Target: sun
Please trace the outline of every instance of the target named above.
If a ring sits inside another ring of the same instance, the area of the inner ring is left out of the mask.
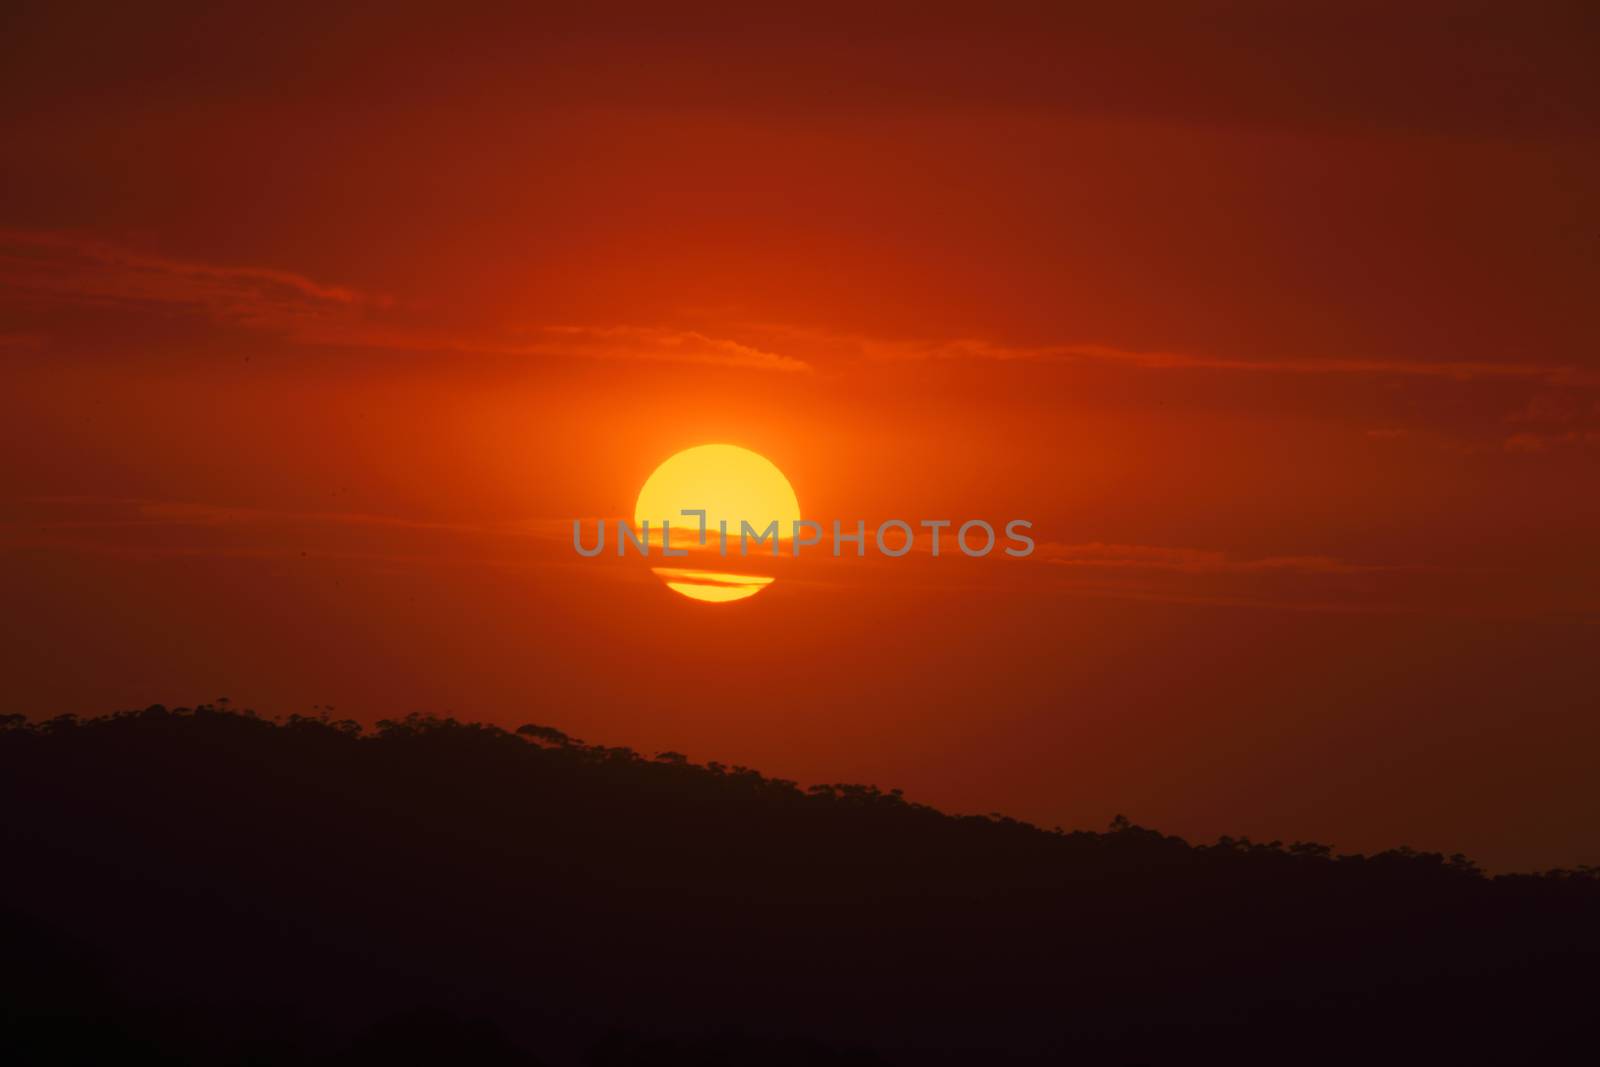
[[[686,508],[706,511],[706,545],[714,551],[718,546],[723,522],[727,531],[729,558],[739,559],[739,534],[745,521],[759,534],[776,521],[779,540],[792,541],[795,523],[801,518],[799,503],[790,482],[775,464],[754,451],[731,444],[705,444],[678,452],[659,465],[642,486],[635,507],[636,527],[648,521],[652,545],[660,545],[659,532],[664,521],[671,522],[673,548],[697,546],[700,531],[698,516],[682,514]],[[659,566],[653,570],[673,591],[702,602],[725,603],[750,597],[772,584],[772,577]],[[750,552],[771,551],[771,540],[758,548],[752,539]]]

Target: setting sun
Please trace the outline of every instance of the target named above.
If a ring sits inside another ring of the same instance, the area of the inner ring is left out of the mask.
[[[700,516],[683,514],[687,511],[704,511],[705,546],[720,546],[724,532],[730,544],[736,542],[747,523],[754,540],[776,523],[776,539],[789,540],[802,514],[794,490],[779,468],[760,454],[732,444],[707,444],[683,450],[662,462],[644,483],[637,499],[634,519],[643,536],[647,526],[655,540],[667,522],[674,526],[672,548],[698,547],[701,543]],[[707,602],[728,602],[750,597],[772,583],[771,577],[663,567],[653,569],[676,593]]]

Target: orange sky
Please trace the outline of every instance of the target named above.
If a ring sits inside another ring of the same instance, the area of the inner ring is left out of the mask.
[[[1600,324],[1598,23],[1585,6],[1427,8],[1226,5],[1207,17],[1154,5],[1119,15],[817,11],[463,15],[449,7],[361,16],[125,12],[25,3],[0,17],[0,372],[0,586],[8,606],[2,710],[43,714],[228,697],[275,714],[327,704],[362,718],[422,709],[503,723],[546,722],[591,740],[738,763],[804,781],[867,780],[946,807],[1094,828],[1118,812],[1171,832],[1465,851],[1497,868],[1599,862],[1592,767],[1600,713]],[[813,519],[1030,518],[1040,548],[1030,560],[803,561],[752,600],[712,607],[673,596],[636,561],[578,560],[568,541],[572,517],[629,514],[644,477],[673,451],[712,440],[739,443],[774,460]]]

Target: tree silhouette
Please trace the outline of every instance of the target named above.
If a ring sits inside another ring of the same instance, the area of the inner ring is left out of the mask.
[[[548,725],[509,731],[416,713],[363,728],[324,712],[272,722],[244,710],[148,708],[95,719],[0,720],[0,927],[9,956],[0,978],[0,1057],[9,1062],[669,1064],[785,1064],[1530,1062],[1557,1057],[1587,1038],[1600,951],[1600,875],[1592,868],[1488,877],[1465,858],[1401,849],[1370,856],[1337,854],[1326,845],[1227,838],[1197,846],[1116,817],[1107,833],[1045,831],[1002,815],[951,816],[867,784],[800,786],[751,769],[583,743]]]

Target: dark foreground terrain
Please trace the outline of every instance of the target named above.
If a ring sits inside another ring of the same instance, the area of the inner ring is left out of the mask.
[[[283,725],[205,706],[0,729],[1,1062],[14,1063],[378,1064],[809,1064],[1506,1063],[1562,1061],[1589,1048],[1600,975],[1600,883],[1590,871],[1486,878],[1465,861],[1409,852],[1337,857],[1317,845],[1198,845],[1121,823],[1109,833],[1051,833],[1004,819],[951,817],[868,787],[799,788],[746,770],[582,745],[549,728],[497,729],[412,717],[363,736],[353,724],[296,719]]]

